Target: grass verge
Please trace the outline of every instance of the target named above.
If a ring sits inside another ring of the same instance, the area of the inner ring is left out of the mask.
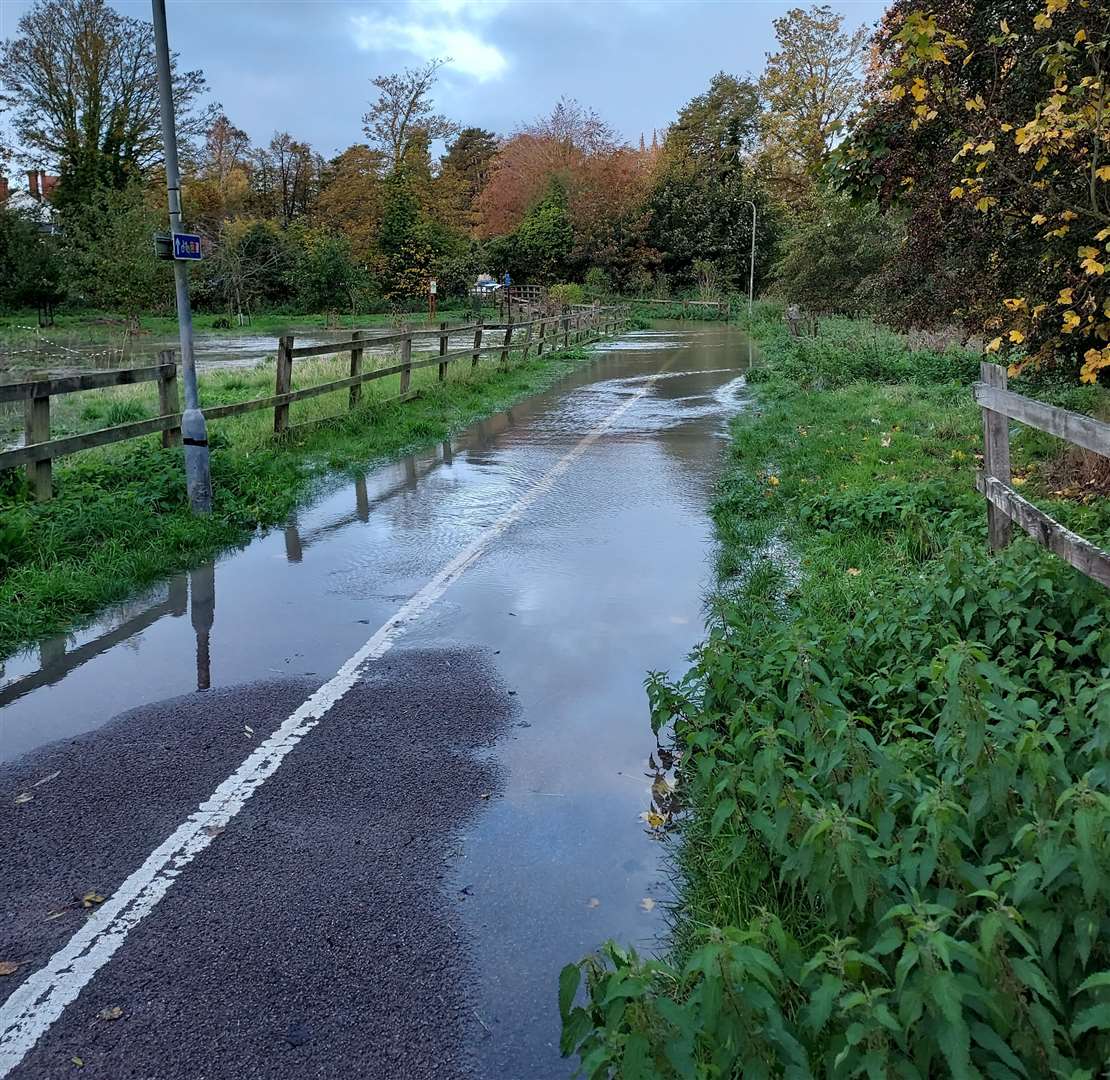
[[[355,474],[376,462],[425,446],[548,386],[589,356],[581,349],[515,362],[505,371],[489,358],[474,371],[466,360],[449,365],[447,382],[437,383],[434,366],[413,372],[415,399],[397,404],[398,376],[365,383],[360,407],[347,413],[347,390],[292,404],[291,423],[306,426],[278,446],[272,440],[272,411],[264,410],[210,423],[215,510],[207,519],[192,516],[185,498],[181,450],[161,448],[157,435],[104,447],[55,462],[55,499],[39,504],[28,501],[22,469],[0,473],[0,657],[46,634],[65,632],[78,621],[162,576],[205,561],[223,549],[247,542],[257,530],[277,525],[332,477]],[[59,398],[68,411],[58,414],[55,434],[145,418],[158,412],[152,383],[131,387]],[[201,376],[201,400],[210,406],[273,394],[273,364]],[[294,387],[346,376],[345,358],[296,363]]]
[[[774,309],[762,308],[754,325],[766,363],[752,374],[756,402],[734,422],[732,450],[712,513],[719,541],[719,584],[709,606],[708,635],[682,679],[648,678],[653,724],[680,757],[676,797],[684,812],[666,823],[678,876],[669,955],[649,961],[612,943],[562,974],[563,1052],[576,1054],[589,1077],[1095,1077],[1110,1059],[1110,604],[1107,592],[1025,539],[993,558],[986,550],[985,510],[971,483],[982,430],[970,393],[978,357],[912,351],[896,336],[857,321],[826,320],[817,339],[789,339]],[[1013,437],[1015,472],[1034,501],[1097,543],[1110,539],[1108,501],[1060,484],[1058,444],[1026,429]],[[1089,412],[1106,409],[1101,392],[1026,380],[1014,389]]]

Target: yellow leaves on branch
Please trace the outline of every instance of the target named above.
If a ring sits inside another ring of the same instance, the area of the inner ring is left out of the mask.
[[[1105,273],[1106,265],[1100,261],[1100,250],[1094,247],[1084,246],[1079,248],[1078,253],[1080,260],[1080,265],[1086,274],[1099,277]]]
[[[1101,349],[1091,348],[1084,355],[1084,362],[1080,374],[1080,382],[1092,384],[1097,381],[1099,371],[1110,366],[1110,346]]]

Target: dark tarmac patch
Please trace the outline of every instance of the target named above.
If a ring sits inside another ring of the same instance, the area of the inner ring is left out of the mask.
[[[302,742],[209,848],[188,866],[166,896],[11,1076],[54,1077],[81,1058],[83,1078],[351,1077],[450,1078],[472,1075],[471,1043],[483,1035],[472,1004],[467,949],[443,881],[457,830],[498,786],[493,764],[473,757],[509,725],[513,706],[482,655],[472,651],[388,652]],[[316,687],[312,682],[248,687],[139,709],[89,738],[51,748],[0,771],[0,789],[6,793],[58,768],[73,776],[34,820],[17,817],[38,801],[3,810],[18,823],[17,835],[0,837],[0,909],[6,917],[0,959],[28,960],[27,975],[72,933],[82,913],[45,923],[45,907],[95,886],[107,896],[248,753],[245,723],[262,739]],[[117,1021],[100,1020],[97,1015],[118,1006],[124,1013]]]

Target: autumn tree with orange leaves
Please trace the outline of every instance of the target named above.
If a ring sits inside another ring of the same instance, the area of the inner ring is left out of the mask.
[[[889,10],[877,39],[876,63],[865,111],[841,157],[842,175],[851,190],[909,210],[913,271],[942,283],[933,293],[942,308],[940,315],[979,324],[989,340],[986,351],[1007,357],[1016,371],[1027,365],[1074,364],[1083,382],[1095,382],[1110,366],[1110,297],[1106,276],[1110,247],[1110,8],[1096,0],[966,0],[931,10],[916,0],[902,0]]]

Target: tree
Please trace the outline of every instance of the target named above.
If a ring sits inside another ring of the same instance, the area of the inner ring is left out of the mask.
[[[927,13],[902,0],[889,10],[877,39],[877,63],[865,111],[840,159],[843,182],[854,194],[907,208],[910,242],[923,257],[914,273],[941,281],[939,315],[971,322],[993,337],[987,351],[1012,353],[1015,364],[1073,363],[1084,381],[1093,381],[1110,366],[1110,299],[1106,271],[1110,258],[1110,111],[1106,88],[1110,59],[1110,25],[1105,10],[1079,0],[1026,0],[1001,6],[981,0]]]
[[[134,184],[122,189],[100,188],[86,205],[68,207],[63,234],[63,250],[69,293],[93,306],[108,310],[123,310],[132,322],[144,311],[168,310],[173,304],[173,281],[171,264],[154,259],[151,244],[151,234],[164,226],[164,210],[155,195],[149,199],[139,184]]]
[[[406,69],[403,73],[379,76],[371,81],[380,94],[363,118],[364,130],[371,144],[385,153],[391,171],[398,168],[415,133],[423,132],[428,141],[450,137],[456,130],[455,125],[443,115],[435,112],[430,95],[440,69],[451,61],[447,58],[434,58],[421,68]]]
[[[99,186],[123,188],[160,160],[162,149],[153,30],[150,23],[118,14],[105,0],[44,0],[19,19],[17,36],[5,42],[0,52],[0,103],[12,110],[16,136],[31,158],[58,164],[62,179],[56,202],[87,202]],[[207,88],[201,71],[178,72],[175,56],[173,85],[179,137],[185,145],[209,126],[210,114],[196,106]]]
[[[293,267],[291,280],[299,310],[319,312],[345,307],[354,313],[357,307],[357,299],[368,283],[366,275],[352,260],[350,246],[345,237],[340,234],[318,229],[306,229],[297,238],[297,257]]]
[[[843,29],[844,18],[825,5],[815,5],[806,10],[795,8],[773,22],[780,49],[769,56],[758,87],[767,105],[762,119],[763,163],[771,181],[784,198],[796,202],[811,190],[813,181],[820,175],[825,159],[860,102],[863,68],[870,34],[865,26],[846,34]]]
[[[749,80],[741,79],[720,72],[712,78],[707,92],[695,97],[680,110],[678,117],[667,133],[667,148],[672,155],[685,157],[709,167],[734,159],[738,153],[753,151],[759,133],[760,105],[758,88]]]
[[[476,202],[489,180],[498,150],[498,140],[494,134],[483,129],[471,127],[463,129],[449,146],[441,161],[441,175],[445,180],[457,182],[456,194],[457,208],[470,227],[476,225]]]
[[[886,268],[896,260],[900,249],[900,235],[875,203],[856,205],[843,194],[825,192],[819,200],[817,215],[803,223],[782,241],[782,254],[774,269],[777,291],[789,302],[818,313],[858,314],[863,311],[874,311]]]
[[[33,307],[48,315],[53,307],[65,297],[62,282],[62,265],[55,238],[43,233],[35,219],[0,205],[0,306],[17,309],[25,307]]]
[[[560,183],[553,181],[545,198],[528,212],[512,238],[511,261],[507,268],[520,279],[542,284],[551,282],[564,276],[573,243],[573,233],[567,209],[567,193]]]
[[[683,288],[695,284],[695,260],[712,261],[726,287],[747,281],[751,246],[751,202],[756,203],[760,225],[757,230],[757,279],[764,277],[775,247],[778,225],[768,193],[743,152],[753,144],[758,104],[751,85],[719,74],[713,78],[707,93],[693,99],[680,112],[678,122],[668,130],[647,205],[651,217],[646,238],[651,247],[662,253],[662,270]]]
[[[296,258],[288,234],[271,222],[239,218],[222,222],[209,256],[200,264],[195,280],[198,300],[222,304],[231,316],[247,315],[262,305],[285,304],[291,297],[290,279]]]
[[[325,170],[320,193],[316,205],[316,215],[321,222],[338,229],[348,238],[354,257],[363,262],[369,261],[375,251],[382,220],[385,188],[381,173],[385,161],[383,153],[364,144],[358,144],[350,147],[332,161]]]

